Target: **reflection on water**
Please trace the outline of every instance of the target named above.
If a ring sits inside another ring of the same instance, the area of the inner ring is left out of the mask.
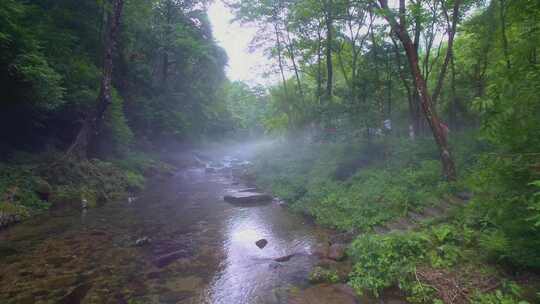
[[[274,205],[260,207],[248,208],[240,208],[227,219],[226,238],[224,245],[226,252],[226,258],[224,262],[224,270],[216,275],[215,281],[211,285],[211,303],[270,303],[279,301],[279,294],[276,294],[280,287],[285,288],[292,284],[302,285],[307,283],[307,276],[309,268],[314,259],[308,255],[317,240],[301,222],[299,218],[292,219],[281,207]],[[273,259],[294,253],[299,255],[286,263],[275,262]],[[268,245],[261,250],[254,243],[263,238],[268,241]]]
[[[223,195],[231,188],[241,189],[241,185],[233,186],[233,179],[225,169],[223,173],[206,173],[204,169],[181,170],[172,180],[153,183],[145,194],[132,203],[122,202],[83,212],[36,218],[0,233],[0,303],[128,303],[214,303],[218,304],[245,303],[286,303],[287,291],[293,286],[306,287],[309,268],[316,260],[309,254],[315,244],[325,237],[324,233],[276,204],[271,204],[246,208],[231,205],[223,201]],[[136,240],[146,236],[153,241],[137,247]],[[254,243],[263,238],[268,241],[267,246],[260,250]],[[280,263],[273,259],[295,253],[289,261]]]

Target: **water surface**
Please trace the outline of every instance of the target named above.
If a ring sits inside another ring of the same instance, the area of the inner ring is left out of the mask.
[[[214,303],[218,304],[245,303],[288,303],[291,292],[307,287],[307,275],[316,258],[311,254],[317,244],[326,240],[326,232],[275,203],[246,207],[232,205],[223,201],[223,196],[233,189],[240,189],[244,186],[235,181],[228,170],[209,173],[203,168],[180,169],[172,179],[152,181],[145,193],[132,202],[118,202],[87,211],[59,212],[53,215],[38,217],[0,232],[0,303]],[[260,250],[254,243],[261,238],[268,240],[268,245]],[[275,258],[295,253],[294,257],[285,262],[275,262]],[[136,241],[146,237],[152,241],[137,247]],[[166,261],[172,253],[172,261]]]

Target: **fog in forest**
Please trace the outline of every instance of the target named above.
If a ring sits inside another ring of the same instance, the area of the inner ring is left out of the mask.
[[[224,1],[128,0],[2,0],[0,6],[0,224],[0,303],[78,303],[347,304],[351,303],[518,304],[540,303],[540,1],[415,0],[401,1],[371,0],[232,0]]]

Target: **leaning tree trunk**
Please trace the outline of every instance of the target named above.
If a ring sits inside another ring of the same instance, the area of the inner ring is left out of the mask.
[[[433,106],[432,97],[429,92],[426,81],[421,72],[419,64],[418,52],[407,31],[405,17],[405,0],[399,0],[399,11],[400,23],[391,15],[386,15],[385,17],[401,42],[405,50],[417,92],[420,98],[420,104],[433,135],[439,149],[443,172],[448,181],[455,181],[457,177],[454,161],[450,152],[447,135],[447,131],[444,128]],[[378,0],[381,7],[387,11],[390,11],[387,0]],[[457,16],[454,15],[454,21]]]
[[[108,11],[107,16],[108,30],[105,42],[103,68],[99,94],[97,98],[97,106],[95,110],[86,117],[80,130],[73,143],[68,150],[67,154],[77,156],[83,158],[87,157],[95,151],[100,129],[103,122],[106,111],[112,101],[111,89],[112,85],[113,53],[116,47],[117,39],[120,26],[124,0],[109,0],[112,8]]]
[[[454,181],[457,179],[455,165],[449,149],[446,129],[444,131],[442,124],[433,108],[432,100],[428,90],[426,82],[422,75],[419,67],[417,54],[411,41],[407,36],[400,34],[411,68],[414,80],[420,96],[421,106],[428,122],[440,151],[440,155],[444,174],[447,180]]]

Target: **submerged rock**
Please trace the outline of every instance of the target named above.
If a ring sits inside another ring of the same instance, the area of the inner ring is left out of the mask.
[[[263,249],[268,243],[269,242],[265,239],[261,239],[255,242],[257,243],[255,243],[257,246],[258,247],[261,249]]]
[[[163,255],[155,259],[153,263],[154,263],[155,267],[162,268],[183,257],[184,257],[188,256],[188,252],[185,250],[180,250],[164,255]]]
[[[151,241],[151,239],[149,237],[145,236],[143,237],[142,237],[136,240],[135,245],[141,247],[145,245],[150,243]]]
[[[296,255],[297,254],[292,254],[284,256],[274,259],[274,261],[279,262],[286,262],[290,260],[290,259]]]
[[[224,200],[227,202],[234,204],[249,204],[265,202],[271,202],[273,198],[273,197],[267,194],[251,192],[237,192],[232,194],[224,196]]]

